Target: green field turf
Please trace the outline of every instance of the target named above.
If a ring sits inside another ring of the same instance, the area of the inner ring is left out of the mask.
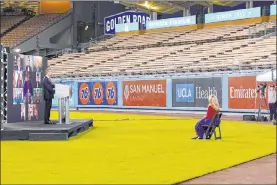
[[[1,184],[15,183],[20,184],[80,184],[84,183],[89,184],[172,184],[219,170],[276,152],[276,126],[228,121],[223,120],[221,125],[223,140],[190,140],[195,135],[194,126],[197,120],[193,119],[171,119],[167,116],[148,116],[124,114],[96,113],[85,113],[71,112],[71,118],[92,118],[96,120],[93,128],[84,133],[65,141],[1,141]],[[51,118],[58,118],[55,111]]]

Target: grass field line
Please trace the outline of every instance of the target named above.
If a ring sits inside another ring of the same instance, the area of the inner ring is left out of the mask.
[[[171,116],[127,115],[113,113],[75,112],[70,114],[70,119],[91,119],[95,120],[94,127],[86,132],[67,141],[59,142],[39,142],[23,141],[1,142],[1,170],[1,184],[121,184],[179,184],[209,174],[236,166],[276,152],[276,128],[270,125],[258,124],[246,124],[242,122],[229,121],[225,120],[222,125],[222,140],[190,140],[195,134],[194,127],[198,119]],[[54,111],[50,119],[56,119],[59,115]]]

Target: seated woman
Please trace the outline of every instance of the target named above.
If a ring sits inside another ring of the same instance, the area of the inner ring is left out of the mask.
[[[208,126],[213,117],[219,112],[219,107],[218,103],[217,98],[215,95],[211,95],[208,100],[209,102],[208,108],[206,116],[202,119],[195,125],[195,129],[197,134],[197,137],[192,139],[203,139],[203,137],[205,133],[205,128],[204,130],[203,126]]]

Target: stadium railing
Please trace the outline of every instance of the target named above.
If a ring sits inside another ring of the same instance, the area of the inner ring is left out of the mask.
[[[115,37],[115,35],[103,35],[101,36],[96,38],[91,40],[91,41],[84,43],[80,43],[78,44],[78,48],[82,50],[83,51],[88,48],[91,47],[100,42],[102,42],[113,37]]]
[[[96,38],[86,43],[79,43],[77,47],[77,49],[69,48],[63,48],[65,49],[51,51],[47,53],[47,56],[60,56],[64,54],[74,53],[81,52],[79,51],[84,52],[88,49],[86,48],[88,48],[93,46],[97,44],[113,37],[116,37],[113,35],[103,35],[101,36]]]

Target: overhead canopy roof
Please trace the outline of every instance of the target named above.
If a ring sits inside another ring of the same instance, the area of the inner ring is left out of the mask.
[[[245,1],[212,1],[212,3],[217,5],[226,6],[233,7],[238,5],[244,2]]]
[[[123,0],[118,2],[126,6],[131,8],[135,8],[139,10],[148,12],[155,11],[157,12],[171,14],[179,11],[184,9],[184,8],[198,4],[204,6],[208,7],[214,4],[223,6],[227,6],[231,7],[236,6],[246,1],[137,1]],[[3,0],[5,1],[1,1],[1,8],[3,8],[12,5],[33,9],[36,13],[38,9],[38,1],[28,0],[19,1]]]
[[[154,11],[162,13],[166,13],[169,14],[177,12],[184,9],[185,8],[191,6],[196,5],[196,4],[208,7],[212,5],[213,4],[224,6],[228,6],[232,7],[240,4],[244,2],[242,1],[120,1],[120,3],[128,7],[135,8],[139,10],[148,11]]]
[[[276,81],[276,70],[272,70],[272,71],[267,72],[263,74],[257,76],[256,79],[257,82],[269,82]]]

